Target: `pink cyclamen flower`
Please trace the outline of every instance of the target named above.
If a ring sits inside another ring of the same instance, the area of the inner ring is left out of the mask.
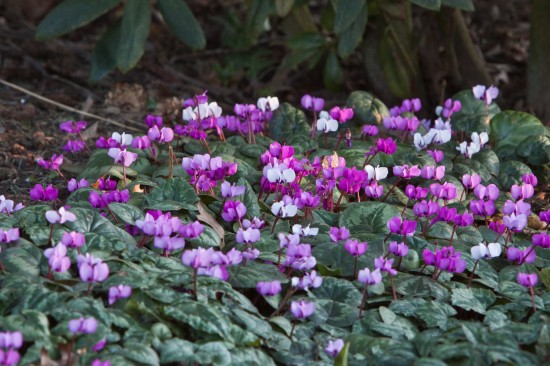
[[[434,159],[435,163],[438,163],[443,160],[444,156],[444,152],[439,150],[426,150],[427,153]]]
[[[0,243],[11,243],[9,242],[17,241],[20,237],[20,233],[19,228],[1,229],[0,227]]]
[[[143,149],[147,149],[151,147],[151,142],[146,134],[143,136],[136,136],[132,141],[130,147],[133,148],[143,150]]]
[[[67,186],[69,192],[72,192],[76,190],[81,188],[90,186],[89,182],[85,179],[80,179],[82,180],[78,181],[74,178],[71,178],[68,183]]]
[[[247,211],[246,206],[242,202],[235,200],[229,200],[225,202],[223,207],[222,216],[223,219],[228,222],[240,221],[245,216]]]
[[[9,214],[25,207],[24,205],[20,203],[16,205],[14,201],[12,200],[6,199],[4,195],[0,195],[0,213],[5,213]]]
[[[82,281],[87,282],[102,282],[108,277],[109,273],[109,266],[100,259],[95,257],[89,253],[88,252],[85,256],[80,254],[77,258],[77,264],[79,268],[79,274]]]
[[[380,138],[377,140],[377,144],[376,147],[378,152],[382,152],[382,153],[390,155],[394,154],[397,148],[396,142],[390,137],[386,138],[387,139]]]
[[[263,296],[273,296],[277,294],[281,291],[281,282],[277,280],[269,282],[258,282],[256,286],[257,291]]]
[[[68,325],[69,331],[73,334],[90,334],[95,333],[97,329],[98,323],[96,319],[92,317],[84,318],[82,317],[78,319],[73,319],[69,321]]]
[[[376,269],[372,271],[368,268],[364,268],[364,269],[359,271],[358,274],[358,281],[365,284],[366,285],[371,285],[369,286],[375,285],[381,282],[382,280],[382,273],[381,273],[379,268],[376,268]]]
[[[70,258],[66,256],[67,252],[67,247],[61,243],[58,243],[55,247],[47,249],[44,252],[45,257],[48,258],[48,262],[50,266],[51,270],[62,273],[67,271],[70,267],[71,263]]]
[[[132,292],[132,288],[129,286],[123,285],[119,285],[117,286],[113,286],[109,288],[109,303],[110,305],[114,304],[117,300],[124,298],[128,298],[130,297]]]
[[[62,224],[66,222],[72,222],[76,221],[76,216],[72,213],[64,209],[66,208],[60,206],[59,210],[55,211],[56,210],[50,210],[45,213],[46,220],[51,224],[55,224],[57,223]]]
[[[337,228],[339,227],[331,227],[329,233],[331,239],[335,242],[337,242],[341,240],[345,240],[349,238],[350,234],[349,230],[345,227]]]
[[[103,338],[103,339],[99,341],[93,346],[92,347],[92,351],[97,352],[101,351],[105,346],[107,342],[106,338]]]
[[[302,278],[294,277],[291,280],[291,285],[302,290],[307,291],[311,288],[317,288],[321,286],[323,282],[323,278],[314,270],[310,272],[305,274]]]
[[[530,185],[535,186],[538,184],[538,180],[536,176],[534,174],[530,173],[526,174],[525,173],[522,177],[522,181],[527,184],[532,184]]]
[[[36,161],[38,165],[45,169],[52,170],[58,170],[61,165],[62,165],[64,158],[62,154],[58,155],[57,154],[53,154],[49,160],[46,160],[41,157],[39,157]]]
[[[298,319],[304,319],[312,315],[315,311],[315,303],[311,302],[303,301],[292,301],[291,303],[290,310],[294,317]]]
[[[497,98],[499,94],[499,91],[497,87],[493,86],[488,87],[481,85],[477,85],[472,88],[472,89],[475,99],[479,99],[484,101],[486,105],[490,105],[491,104],[493,100]]]
[[[173,140],[174,136],[174,133],[172,129],[168,127],[164,127],[159,130],[159,126],[155,125],[149,129],[147,136],[150,141],[156,141],[160,143],[168,143]]]
[[[237,231],[235,239],[237,243],[254,243],[260,240],[260,230],[251,227],[245,230],[241,228]]]
[[[64,232],[62,236],[61,243],[66,246],[70,248],[79,248],[85,245],[85,238],[84,234],[77,232],[73,231],[71,232]]]
[[[72,120],[68,120],[67,122],[61,123],[59,127],[61,131],[71,134],[77,134],[79,133],[86,128],[88,122],[84,121],[78,121],[76,122]]]
[[[363,255],[366,251],[368,247],[368,243],[366,242],[360,242],[357,240],[348,239],[345,244],[344,247],[346,251],[352,255],[357,257]]]
[[[389,245],[388,249],[389,253],[391,253],[397,256],[402,257],[406,256],[408,254],[409,250],[408,246],[403,242],[399,243],[392,241]]]
[[[226,181],[224,181],[221,185],[220,190],[221,188],[221,191],[222,197],[227,198],[231,198],[242,195],[245,193],[245,186],[236,186],[235,183],[232,184]]]
[[[74,153],[82,151],[85,147],[86,146],[84,141],[82,140],[68,140],[62,148],[65,151]]]
[[[126,167],[128,167],[138,158],[138,154],[125,150],[127,149],[114,148],[110,148],[108,151],[108,155],[112,158],[114,159],[114,163],[121,164]]]
[[[163,118],[162,116],[152,115],[147,115],[145,118],[145,122],[148,127],[151,128],[154,126],[161,127],[163,124]]]
[[[538,277],[536,273],[529,274],[520,272],[517,276],[517,280],[519,284],[525,287],[530,288],[534,287],[537,283],[538,281]]]
[[[507,254],[507,259],[519,265],[526,263],[530,264],[534,262],[536,258],[536,252],[530,248],[527,248],[522,250],[518,248],[512,247],[508,247],[506,254]]]
[[[415,177],[417,177],[421,175],[421,171],[418,167],[418,165],[410,166],[406,164],[405,164],[401,166],[394,166],[393,169],[393,174],[396,176],[401,177],[405,179],[409,179]]]
[[[330,356],[334,358],[335,357],[339,354],[344,346],[344,341],[341,339],[338,339],[334,340],[329,340],[328,344],[324,349],[325,352]]]
[[[20,356],[19,352],[13,349],[8,349],[4,351],[4,350],[0,349],[0,365],[5,366],[14,366],[18,364],[20,360]]]
[[[368,136],[374,136],[378,135],[379,131],[378,132],[378,127],[373,125],[364,125],[362,128],[362,134]]]
[[[541,247],[546,249],[550,248],[550,236],[545,232],[544,232],[533,235],[532,239],[533,245]]]
[[[377,257],[374,262],[375,268],[387,273],[392,276],[396,275],[398,273],[397,270],[396,270],[392,268],[394,260],[395,259],[387,259],[382,256],[381,257]]]
[[[352,108],[342,108],[335,106],[330,111],[330,115],[333,119],[338,120],[339,123],[344,123],[349,120],[353,118],[354,114],[354,112]]]
[[[473,189],[478,185],[481,183],[481,177],[477,174],[468,175],[470,174],[464,174],[462,178],[462,182],[465,188],[472,189]]]
[[[325,99],[312,97],[311,95],[305,94],[301,99],[301,104],[304,109],[312,110],[316,112],[318,112],[322,110],[324,106],[324,100]]]
[[[94,359],[92,363],[91,362],[91,366],[111,366],[111,364],[109,360],[102,361],[99,359]]]
[[[512,196],[514,200],[531,198],[534,194],[534,189],[533,185],[529,184],[522,184],[521,186],[515,185],[512,186],[510,191]]]
[[[19,331],[16,331],[12,332],[0,332],[0,349],[20,349],[23,343],[23,336],[21,332]]]

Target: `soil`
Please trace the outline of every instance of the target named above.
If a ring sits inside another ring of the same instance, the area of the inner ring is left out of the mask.
[[[229,81],[222,79],[216,69],[216,62],[223,50],[211,50],[189,53],[188,49],[165,31],[164,26],[154,19],[145,55],[137,67],[126,75],[115,71],[94,85],[88,81],[90,58],[94,45],[111,19],[100,19],[85,27],[61,38],[46,42],[34,41],[35,26],[57,0],[39,1],[0,0],[0,78],[25,88],[34,93],[66,105],[118,121],[129,128],[140,126],[146,114],[156,109],[169,114],[180,105],[181,99],[206,90],[226,109],[236,101],[250,101],[268,86],[256,81],[248,81],[244,75]],[[29,189],[38,182],[45,181],[49,173],[38,167],[35,161],[39,156],[48,157],[59,151],[67,137],[58,129],[60,123],[70,119],[86,119],[91,124],[96,121],[61,109],[25,93],[0,84],[0,193],[18,202],[27,201]],[[525,82],[529,27],[529,0],[492,0],[476,2],[477,11],[466,17],[472,36],[487,60],[487,67],[496,85],[500,86],[502,98],[499,102],[503,108],[525,109]],[[305,84],[301,75],[294,75],[270,92],[295,103],[303,93],[323,90],[322,80],[310,80]],[[368,87],[360,76],[362,70],[350,70],[342,92],[335,97],[343,99],[351,91]],[[98,135],[109,135],[114,131],[123,132],[121,128],[98,120]],[[67,156],[70,161],[85,161],[87,152]],[[198,14],[213,2],[196,1],[191,4],[199,9]],[[87,141],[90,147],[94,145],[95,137]]]

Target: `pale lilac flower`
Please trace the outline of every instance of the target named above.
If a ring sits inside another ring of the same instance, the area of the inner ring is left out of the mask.
[[[68,183],[67,187],[69,192],[72,192],[76,190],[84,187],[88,187],[90,186],[89,182],[85,179],[80,179],[82,180],[78,181],[74,178],[71,178]]]
[[[77,259],[77,263],[79,270],[79,274],[82,281],[87,282],[102,282],[108,277],[109,273],[109,266],[100,259],[95,257],[89,253],[86,253],[86,255],[78,255]]]
[[[254,243],[260,240],[260,230],[251,227],[245,230],[244,231],[241,227],[237,232],[235,238],[237,243],[244,243],[248,244],[250,243]]]
[[[382,256],[376,258],[374,262],[375,268],[387,273],[392,276],[396,275],[398,273],[397,270],[396,270],[392,268],[394,260],[395,259],[387,259]]]
[[[70,211],[66,211],[64,207],[60,207],[59,210],[55,211],[56,210],[50,210],[45,213],[45,216],[48,222],[52,224],[56,224],[57,223],[62,224],[66,222],[72,222],[76,221],[76,216],[72,213]]]
[[[331,227],[329,233],[329,234],[331,238],[334,242],[337,242],[341,240],[345,240],[349,238],[350,234],[349,230],[345,227],[337,228],[339,227]]]
[[[519,265],[526,263],[532,263],[536,260],[536,255],[535,251],[530,248],[527,248],[522,250],[518,248],[513,247],[509,247],[506,253],[507,255],[507,259]]]
[[[63,162],[64,158],[62,154],[58,155],[57,154],[53,154],[50,159],[51,160],[46,160],[41,157],[37,158],[36,163],[40,166],[45,169],[52,170],[58,170],[60,166]]]
[[[401,177],[405,179],[409,179],[415,177],[417,177],[421,175],[421,171],[418,167],[418,165],[410,166],[406,164],[405,164],[401,166],[394,166],[393,169],[393,174],[396,176]]]
[[[6,199],[4,195],[0,195],[0,213],[5,213],[9,214],[20,209],[25,208],[23,207],[25,206],[20,203],[14,206],[14,204],[15,204],[13,200]]]
[[[168,143],[172,141],[174,137],[174,133],[172,129],[168,127],[164,127],[159,130],[159,128],[156,124],[149,129],[147,136],[150,141],[156,141],[160,143]]]
[[[90,334],[95,333],[97,329],[98,323],[96,319],[92,317],[85,318],[81,317],[82,318],[70,320],[68,324],[69,331],[73,334]]]
[[[302,278],[294,277],[291,280],[291,285],[305,291],[308,291],[310,287],[313,288],[317,288],[322,285],[323,279],[314,269],[310,273],[306,273]]]
[[[305,94],[301,99],[301,104],[304,109],[312,110],[316,112],[318,112],[322,110],[324,106],[324,100],[325,99],[312,97],[311,95]]]
[[[399,243],[392,241],[389,245],[388,249],[389,253],[391,253],[397,256],[402,257],[407,256],[409,249],[407,245],[403,242]]]
[[[263,112],[271,111],[271,112],[275,110],[279,107],[279,101],[277,97],[273,97],[270,96],[266,97],[262,97],[258,99],[257,104],[258,109],[259,109]]]
[[[319,118],[316,123],[316,127],[318,131],[321,131],[325,133],[334,132],[338,130],[339,125],[337,120],[330,118]]]
[[[462,178],[462,182],[465,188],[472,189],[473,189],[478,185],[481,183],[481,177],[477,174],[468,175],[470,174],[464,174]]]
[[[357,257],[363,255],[366,251],[368,247],[368,243],[366,242],[360,242],[357,240],[348,239],[345,244],[344,247],[346,251],[352,255]]]
[[[23,343],[23,336],[21,332],[19,331],[16,331],[12,332],[0,332],[0,349],[20,349]]]
[[[382,274],[379,268],[376,268],[376,269],[372,271],[368,268],[364,268],[364,269],[359,271],[358,274],[358,281],[367,285],[375,285],[381,282],[382,280]]]
[[[118,163],[124,165],[122,166],[128,167],[138,158],[138,154],[125,150],[127,149],[114,148],[110,148],[108,152],[109,156],[114,159],[114,163]]]
[[[245,186],[236,186],[235,183],[232,184],[226,181],[224,181],[221,185],[221,191],[222,197],[227,198],[231,198],[242,195],[245,193]]]
[[[511,188],[511,194],[514,200],[531,198],[534,194],[534,189],[533,185],[529,184],[523,184],[520,186],[514,184]]]
[[[0,243],[9,243],[15,241],[17,241],[20,237],[20,232],[19,228],[15,228],[5,229],[0,228]]]
[[[271,212],[276,216],[283,218],[290,217],[294,217],[297,213],[297,206],[292,203],[293,201],[291,197],[287,195],[285,195],[282,200],[274,203],[271,208]]]
[[[298,245],[300,242],[300,236],[297,234],[292,234],[278,233],[278,237],[280,244],[280,248],[283,248],[288,247],[291,245]]]
[[[315,303],[311,302],[303,301],[303,300],[298,302],[294,301],[291,302],[290,310],[294,317],[298,319],[304,319],[312,315],[315,311]]]
[[[258,282],[256,286],[257,291],[263,296],[273,296],[281,292],[281,282],[277,280],[269,282]]]
[[[477,85],[472,88],[472,89],[475,99],[479,99],[484,101],[486,105],[490,105],[491,104],[493,100],[497,98],[499,94],[499,91],[497,87],[491,85],[489,88],[485,88],[487,87],[483,85]]]
[[[368,180],[381,181],[379,180],[385,179],[388,175],[388,168],[386,167],[381,167],[378,165],[375,169],[374,167],[370,165],[366,165],[364,169],[366,171]]]
[[[129,286],[123,285],[119,285],[117,286],[113,286],[109,288],[109,305],[110,305],[114,304],[117,300],[130,297],[132,292],[132,288]]]
[[[71,263],[70,258],[66,256],[67,252],[67,248],[64,244],[58,243],[55,247],[46,249],[44,252],[45,257],[48,258],[48,262],[50,266],[51,270],[62,273],[67,271],[70,267]]]
[[[230,265],[237,265],[241,263],[242,261],[243,256],[241,252],[235,248],[232,248],[229,252],[225,254],[226,257],[228,261],[227,264]]]
[[[344,341],[341,339],[337,339],[335,340],[329,340],[328,344],[324,349],[325,352],[330,356],[334,358],[339,354],[344,346]]]
[[[509,215],[505,215],[503,218],[504,224],[508,229],[513,231],[518,232],[524,229],[527,225],[527,219],[526,215],[522,214],[517,215],[513,213]]]

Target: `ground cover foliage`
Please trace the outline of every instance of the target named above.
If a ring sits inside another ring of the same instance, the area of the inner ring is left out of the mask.
[[[550,355],[550,268],[550,238],[546,233],[549,212],[532,212],[530,204],[536,187],[546,181],[550,149],[550,132],[534,115],[498,109],[495,89],[480,87],[458,93],[434,113],[434,121],[419,121],[415,114],[422,107],[416,99],[390,109],[367,91],[352,92],[345,106],[324,106],[320,99],[305,95],[300,107],[264,98],[255,105],[238,105],[227,115],[204,94],[185,101],[182,120],[170,121],[148,115],[142,136],[119,133],[99,139],[89,153],[77,142],[85,125],[70,121],[61,125],[72,139],[63,146],[68,153],[90,154],[85,165],[69,165],[57,156],[37,161],[46,171],[45,180],[29,193],[36,203],[23,208],[2,196],[0,220],[0,364],[160,365],[329,364],[346,365],[543,364]]]

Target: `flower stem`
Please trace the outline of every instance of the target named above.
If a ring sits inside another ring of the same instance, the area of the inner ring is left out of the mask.
[[[453,240],[454,235],[456,230],[456,224],[453,224],[453,228],[451,236],[449,245],[452,246]]]
[[[296,324],[296,321],[293,321],[292,324],[291,332],[289,337],[292,339]]]
[[[288,300],[296,290],[295,288],[291,287],[287,292],[281,302],[279,306],[270,316],[271,317],[273,317],[279,314],[282,310],[286,304],[286,303]]]
[[[385,196],[383,197],[382,202],[386,202],[385,201],[393,190],[394,190],[397,185],[401,180],[401,177],[397,177],[396,181],[394,183]]]
[[[479,262],[479,260],[476,260],[474,267],[470,276],[469,277],[468,283],[467,284],[467,288],[470,288],[471,284],[471,283],[473,279],[474,274]]]
[[[530,287],[529,289],[532,302],[533,310],[533,311],[535,314],[537,310],[536,309],[536,305],[535,300],[533,287]]]
[[[49,245],[51,243],[52,235],[53,237],[53,232],[55,224],[51,224],[50,231],[47,244]]]
[[[396,300],[398,299],[397,296],[395,289],[394,280],[393,281],[393,276],[390,275],[390,283],[391,283],[393,299]]]
[[[275,233],[274,232],[275,227],[277,223],[280,218],[280,216],[276,216],[275,220],[272,227],[271,234]]]
[[[195,267],[193,270],[193,291],[195,299],[196,302],[198,300],[197,283],[197,270]]]
[[[364,308],[364,306],[367,300],[368,296],[368,286],[369,285],[365,284],[362,295],[362,299],[360,307],[359,315],[359,319],[361,319]]]

